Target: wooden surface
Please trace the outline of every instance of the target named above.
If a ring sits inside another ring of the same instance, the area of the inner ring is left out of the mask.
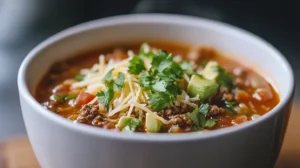
[[[22,138],[16,139],[9,141],[0,144],[0,168],[38,168],[40,167],[35,157],[29,142],[27,138],[26,137]],[[300,113],[298,109],[300,108],[300,102],[294,106],[291,114],[288,128],[283,146],[275,168],[300,168]]]

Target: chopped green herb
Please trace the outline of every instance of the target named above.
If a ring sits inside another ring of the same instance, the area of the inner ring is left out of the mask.
[[[77,97],[77,95],[67,95],[69,96],[65,96],[64,99],[66,101],[73,100],[71,99],[76,99]]]
[[[186,61],[184,61],[180,63],[180,65],[183,71],[184,70],[188,70],[192,68],[193,67],[193,63]]]
[[[156,93],[149,95],[149,102],[151,106],[155,111],[159,111],[163,109],[169,105],[170,103],[170,97],[167,93],[161,92],[156,92]]]
[[[170,54],[169,54],[166,59],[160,62],[160,63],[157,67],[157,69],[159,73],[163,73],[168,76],[168,75],[173,74],[175,74],[176,78],[182,78],[183,72],[183,70],[179,64],[174,61],[173,60],[173,56]]]
[[[152,86],[152,83],[153,79],[151,75],[147,74],[144,74],[140,75],[140,77],[139,84],[146,90],[151,90]]]
[[[200,124],[202,127],[203,128],[205,127],[206,121],[206,117],[209,111],[210,107],[210,105],[208,104],[202,104],[199,106],[199,110],[200,116],[199,114],[200,119],[199,117]]]
[[[166,51],[162,50],[159,50],[155,55],[152,60],[151,65],[152,63],[152,67],[156,67],[155,68],[159,66],[162,61],[166,60],[168,55]]]
[[[136,74],[136,75],[140,73],[145,70],[146,70],[144,63],[144,62],[140,57],[136,56],[135,56],[129,61],[128,72],[131,74]]]
[[[125,80],[125,74],[121,72],[120,71],[115,81],[114,82],[114,91],[121,90],[122,90]]]
[[[140,48],[139,52],[139,56],[142,58],[153,58],[154,54],[154,52],[150,50],[150,46],[146,43],[143,43]]]
[[[64,97],[66,96],[60,95],[54,95],[53,97],[55,101],[60,102],[64,101]]]
[[[113,73],[114,68],[109,71],[107,73],[102,80],[102,81],[107,87],[111,88],[113,85],[113,76],[112,71]]]
[[[193,130],[200,130],[204,128],[210,128],[214,126],[215,124],[215,120],[211,119],[206,119],[206,117],[210,109],[211,108],[209,104],[202,104],[198,107],[200,108],[195,108],[192,113],[188,113],[185,115],[193,121]]]
[[[54,95],[53,97],[55,101],[59,102],[63,102],[68,101],[74,99],[76,99],[77,95]]]
[[[214,119],[208,119],[207,121],[206,119],[205,126],[203,127],[207,128],[211,128],[215,126],[216,124],[216,120]]]
[[[159,50],[158,52],[152,55],[151,67],[147,74],[140,75],[140,79],[139,84],[146,90],[152,91],[149,95],[149,102],[153,109],[159,111],[166,107],[171,103],[174,104],[176,99],[177,94],[181,92],[178,88],[178,80],[176,79],[181,79],[184,71],[179,63],[175,62],[172,54],[168,54],[165,50]],[[140,55],[145,53],[144,49],[149,50],[146,48],[150,46],[142,46],[140,51]],[[185,62],[182,66],[186,68],[189,66]]]
[[[81,74],[79,74],[75,76],[75,80],[78,81],[82,81],[84,79],[85,75]]]
[[[210,108],[210,105],[208,104],[201,104],[199,107],[199,113],[203,115],[205,117],[206,117]]]
[[[152,86],[155,91],[160,92],[165,92],[166,90],[167,85],[165,81],[161,80],[156,82],[155,82],[153,86]]]
[[[169,94],[171,101],[173,104],[175,103],[177,94],[180,94],[181,92],[181,91],[176,85],[172,84],[168,85],[166,89],[168,94]]]
[[[112,99],[114,95],[114,92],[112,88],[108,88],[107,90],[98,92],[96,95],[98,98],[98,100],[99,102],[104,104],[106,109],[108,110],[109,106],[109,103]]]
[[[196,108],[192,111],[194,112],[188,113],[186,113],[186,117],[187,117],[192,120],[193,124],[192,129],[194,130],[198,130],[202,129],[201,124],[200,126],[200,121],[199,117],[200,119],[198,108]]]
[[[219,73],[219,77],[218,82],[219,82],[221,86],[225,87],[229,87],[232,86],[233,82],[232,74],[226,71],[221,66],[217,66],[217,69]]]
[[[195,65],[193,63],[186,61],[184,61],[180,63],[180,65],[182,69],[182,71],[183,69],[185,73],[189,76],[196,75],[200,76],[200,74],[199,74],[192,69],[192,67]]]
[[[176,80],[176,78],[175,74],[168,74],[160,73],[155,76],[160,80],[162,80],[169,84],[174,83]]]

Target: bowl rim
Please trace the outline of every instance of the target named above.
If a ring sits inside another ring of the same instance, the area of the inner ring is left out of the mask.
[[[259,37],[247,31],[229,24],[193,16],[188,16],[172,14],[130,14],[126,15],[114,16],[95,20],[83,23],[64,30],[52,36],[36,46],[33,50],[30,51],[23,61],[19,69],[18,76],[18,84],[19,94],[32,108],[37,109],[32,111],[34,113],[38,113],[42,116],[52,121],[52,122],[73,131],[78,131],[84,134],[105,138],[133,141],[167,142],[190,141],[214,138],[245,130],[268,120],[285,108],[291,101],[293,97],[295,85],[293,70],[287,60],[279,51],[266,41]],[[133,23],[155,23],[191,25],[195,26],[200,25],[207,28],[215,30],[222,33],[226,33],[232,36],[237,36],[255,44],[260,47],[261,47],[272,55],[272,59],[280,60],[281,64],[285,69],[287,76],[288,74],[289,83],[285,93],[281,98],[279,104],[277,105],[270,111],[258,119],[236,126],[214,130],[210,132],[195,132],[179,134],[159,134],[137,133],[122,133],[93,127],[88,125],[80,124],[75,124],[60,116],[51,112],[40,105],[34,98],[30,92],[26,84],[27,68],[34,58],[42,51],[53,44],[65,38],[81,32],[88,31],[95,29],[101,29],[101,27],[127,24],[131,24]]]

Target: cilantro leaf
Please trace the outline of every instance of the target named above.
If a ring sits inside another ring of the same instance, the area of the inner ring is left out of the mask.
[[[195,75],[200,76],[202,76],[193,70],[194,63],[186,61],[184,61],[180,63],[180,66],[185,73],[189,76]]]
[[[170,103],[170,97],[167,93],[161,92],[156,92],[156,93],[149,95],[149,100],[148,100],[151,106],[155,111],[159,111],[163,109],[169,105]]]
[[[196,131],[197,130],[201,130],[202,128],[200,124],[200,122],[199,117],[200,119],[198,108],[195,108],[192,112],[188,113],[186,113],[186,117],[187,117],[192,120],[193,124],[192,129]]]
[[[108,87],[112,87],[113,85],[113,76],[112,71],[113,73],[114,68],[109,71],[107,73],[102,80],[103,83]]]
[[[169,95],[172,103],[174,104],[175,103],[177,94],[181,93],[181,91],[176,85],[172,84],[170,84],[169,86],[168,84],[166,91],[167,89],[167,92]]]
[[[206,121],[206,117],[209,111],[210,107],[210,105],[208,104],[201,104],[199,107],[199,114],[200,112],[199,118],[200,124],[204,129]]]
[[[171,74],[175,74],[176,78],[181,78],[183,74],[183,71],[179,64],[174,61],[173,62],[173,57],[170,53],[165,60],[161,62],[157,68],[158,70],[158,72],[163,73],[167,75]]]
[[[171,61],[173,60],[167,59],[163,61],[158,65],[157,70],[158,68],[158,72],[162,73],[165,69],[167,69],[171,67],[173,62]]]
[[[232,86],[233,82],[232,74],[226,71],[221,66],[217,66],[217,71],[219,72],[219,76],[218,81],[219,82],[221,86],[225,87],[229,87]]]
[[[140,57],[136,56],[135,56],[129,61],[128,72],[131,74],[136,74],[136,75],[145,70],[146,70],[144,63],[144,62]]]
[[[74,77],[76,81],[82,81],[84,79],[85,75],[81,74],[79,74]]]
[[[150,94],[149,98],[149,102],[153,109],[158,111],[164,108],[170,104],[170,103],[175,104],[177,94],[181,92],[178,88],[178,83],[177,79],[181,79],[184,72],[179,63],[175,62],[172,54],[168,54],[165,50],[160,50],[154,54],[152,58],[151,67],[147,74],[140,75],[140,85],[146,90],[150,90],[152,94]]]
[[[184,61],[180,63],[180,67],[184,70],[188,70],[192,68],[193,64],[192,62]]]
[[[140,48],[139,52],[139,56],[142,58],[153,58],[155,54],[154,53],[154,52],[150,50],[150,46],[146,43],[143,43]]]
[[[206,127],[206,123],[208,127],[209,126],[213,125],[212,121],[208,121],[206,118],[207,115],[209,111],[210,107],[210,105],[208,104],[201,104],[198,109],[197,106],[192,113],[188,113],[185,115],[193,121],[193,129],[196,130],[200,130]]]
[[[151,75],[147,74],[143,74],[141,75],[140,76],[139,84],[146,90],[151,90],[152,84],[153,79]]]
[[[104,104],[106,109],[107,111],[109,107],[109,103],[112,99],[114,95],[114,92],[112,88],[108,88],[107,90],[98,92],[96,95],[98,97],[98,101],[103,104]]]
[[[166,82],[162,80],[155,82],[153,86],[152,86],[155,91],[160,92],[165,92],[166,90],[166,86],[167,88],[166,83]]]
[[[199,107],[199,113],[205,117],[206,117],[209,111],[210,107],[210,105],[208,104],[201,104]]]
[[[211,128],[215,126],[216,124],[216,120],[214,119],[209,119],[207,120],[206,121],[204,127],[207,128]]]
[[[121,72],[120,71],[115,81],[114,82],[114,91],[121,90],[122,90],[125,80],[125,74]]]
[[[156,75],[159,79],[164,81],[169,84],[172,83],[174,83],[176,81],[176,77],[175,74],[168,74],[160,73]]]
[[[77,95],[54,95],[53,97],[56,102],[62,102],[69,101],[70,100],[78,98],[77,97]]]
[[[166,51],[162,50],[159,50],[157,54],[156,53],[152,60],[151,65],[152,63],[152,67],[158,67],[162,61],[164,61],[167,57],[168,56]]]

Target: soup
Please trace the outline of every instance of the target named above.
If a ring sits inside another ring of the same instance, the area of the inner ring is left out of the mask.
[[[80,123],[117,131],[161,133],[176,133],[198,131],[208,131],[236,125],[259,118],[277,105],[279,101],[279,97],[270,83],[252,70],[242,66],[236,62],[225,57],[217,51],[209,47],[197,47],[166,43],[144,43],[140,45],[123,45],[107,48],[77,56],[65,61],[55,63],[36,88],[35,97],[43,106],[51,111],[76,123]]]

